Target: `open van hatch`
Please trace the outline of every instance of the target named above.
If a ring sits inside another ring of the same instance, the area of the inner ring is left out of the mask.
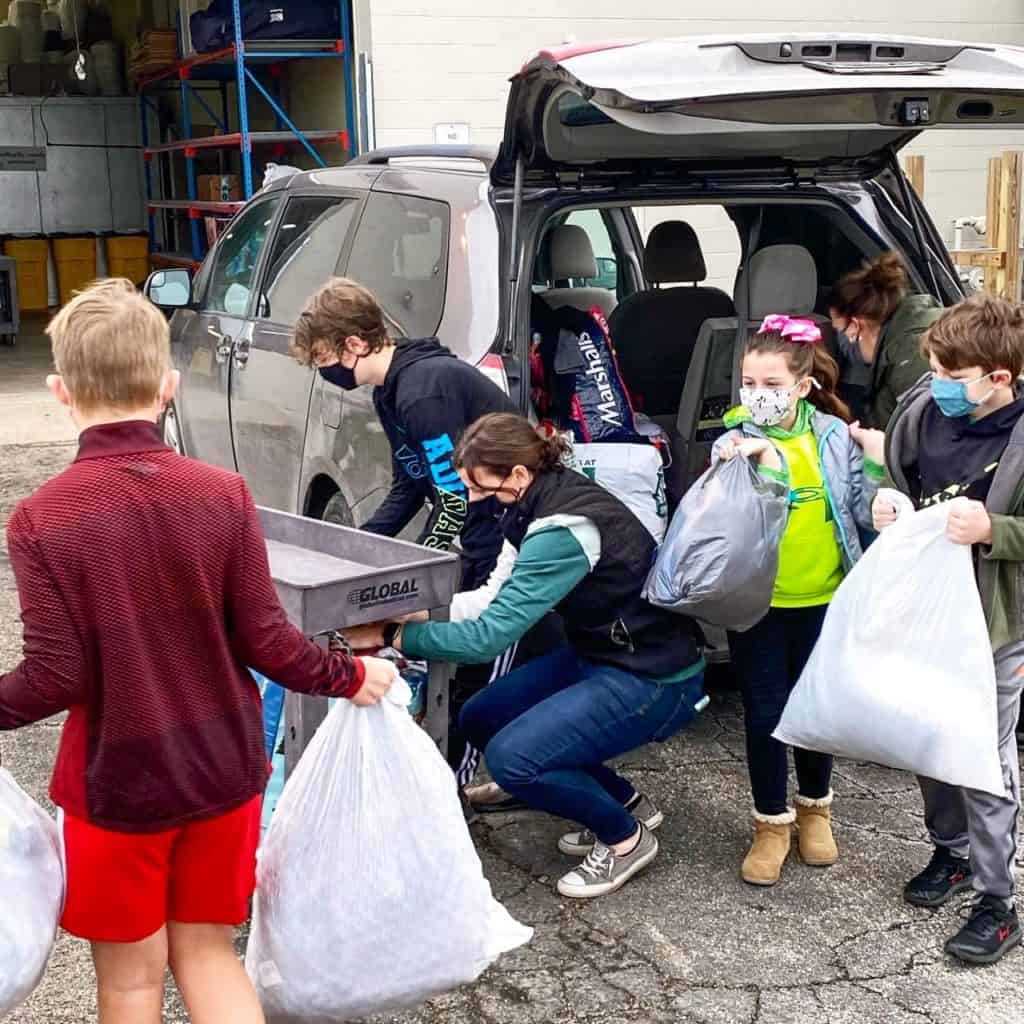
[[[873,171],[926,128],[1024,127],[1024,48],[910,38],[899,39],[838,34],[825,36],[692,37],[644,42],[584,44],[541,52],[512,79],[502,148],[491,172],[496,183],[511,184],[520,157],[527,181],[555,181],[564,172],[582,173],[591,182],[645,169],[660,172],[699,163],[711,169],[806,168]]]

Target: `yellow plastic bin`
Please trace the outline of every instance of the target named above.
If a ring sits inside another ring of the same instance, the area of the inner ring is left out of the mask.
[[[96,277],[96,243],[94,237],[69,237],[65,238],[53,238],[52,243],[57,272],[60,302],[62,306],[71,299],[76,291],[81,289]]]
[[[22,312],[43,311],[48,309],[47,271],[48,251],[48,241],[44,239],[8,239],[3,244],[4,255],[15,259],[19,306]]]
[[[134,235],[130,236],[113,236],[105,239],[108,275],[112,277],[125,277],[138,286],[143,285],[149,274],[149,240],[147,235]]]

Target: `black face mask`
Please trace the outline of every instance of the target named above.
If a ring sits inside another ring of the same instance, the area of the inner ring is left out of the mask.
[[[356,380],[353,368],[346,368],[340,362],[333,365],[319,368],[320,375],[329,382],[347,391],[353,390],[360,386]]]

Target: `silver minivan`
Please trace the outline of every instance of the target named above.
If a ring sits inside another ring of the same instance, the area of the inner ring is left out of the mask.
[[[445,345],[499,382],[528,410],[530,400],[529,357],[539,309],[602,306],[636,401],[671,437],[673,498],[701,469],[737,387],[734,359],[749,325],[767,310],[819,316],[827,328],[827,290],[841,274],[887,248],[904,254],[913,287],[949,304],[962,297],[962,286],[935,227],[900,170],[897,153],[926,129],[1024,128],[1024,49],[948,41],[839,35],[695,37],[625,44],[583,44],[541,52],[513,78],[500,148],[417,147],[371,152],[339,168],[311,171],[268,185],[235,217],[192,281],[185,271],[159,271],[146,286],[152,300],[173,312],[173,357],[183,384],[163,427],[169,443],[190,455],[244,473],[258,503],[347,524],[365,522],[389,488],[392,461],[367,388],[344,393],[288,356],[291,329],[308,296],[331,275],[353,276],[377,294],[397,336],[438,336]],[[708,288],[705,254],[689,213],[712,206],[735,236],[740,267],[728,287]],[[637,211],[671,209],[670,227],[644,239]]]

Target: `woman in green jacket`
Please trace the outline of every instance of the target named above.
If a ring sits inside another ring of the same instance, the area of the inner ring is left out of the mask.
[[[859,269],[844,275],[835,286],[829,303],[833,326],[858,346],[861,355],[871,368],[871,377],[862,422],[863,426],[884,430],[902,397],[930,368],[920,349],[922,335],[943,313],[943,308],[932,295],[909,293],[906,266],[898,253],[889,251]]]

